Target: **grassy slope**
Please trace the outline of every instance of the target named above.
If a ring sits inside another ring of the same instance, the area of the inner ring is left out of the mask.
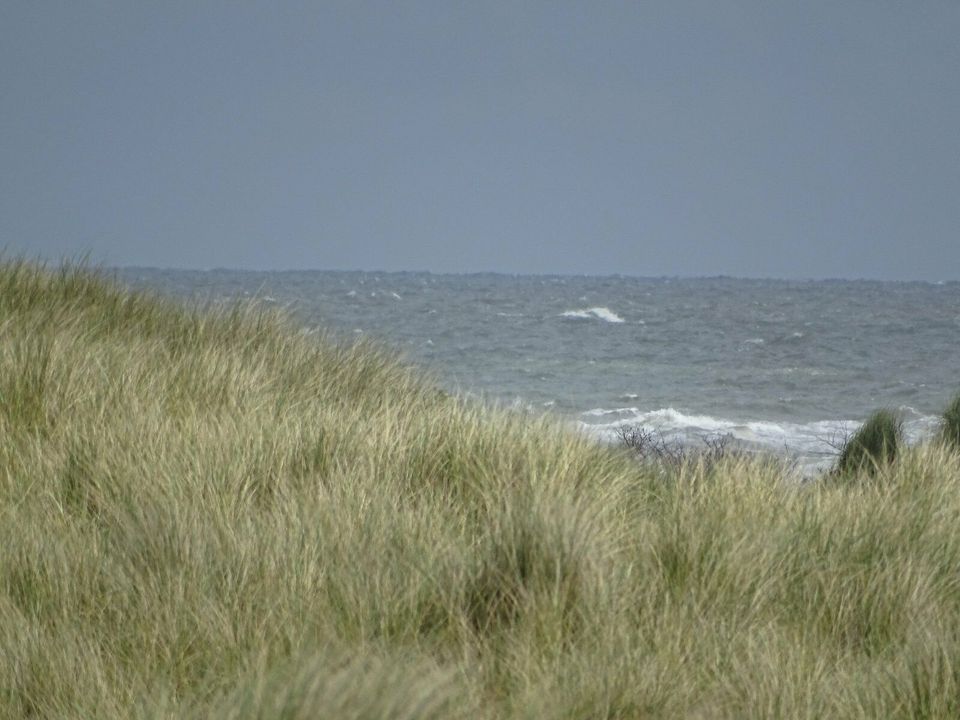
[[[736,459],[711,467],[686,465],[670,479],[545,421],[495,413],[449,398],[371,345],[342,346],[303,337],[281,318],[250,308],[199,312],[119,290],[81,271],[43,272],[28,264],[0,267],[0,716],[120,718],[721,717],[955,717],[960,714],[960,455],[939,445],[910,450],[871,480],[818,483],[798,489],[773,466]]]

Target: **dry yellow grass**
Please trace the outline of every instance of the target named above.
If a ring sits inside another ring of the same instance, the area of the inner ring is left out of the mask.
[[[715,464],[688,463],[665,476],[546,420],[497,411],[447,396],[377,346],[306,338],[283,318],[254,306],[201,310],[122,290],[80,269],[47,270],[9,261],[0,270],[0,718],[443,718],[454,717],[927,718],[960,716],[960,454],[943,444],[910,449],[871,476],[799,486],[774,464],[735,458]]]

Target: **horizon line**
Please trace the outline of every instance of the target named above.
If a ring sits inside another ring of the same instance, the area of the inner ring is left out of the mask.
[[[439,271],[423,269],[411,270],[400,270],[349,268],[323,268],[319,267],[301,268],[257,268],[224,266],[194,267],[129,264],[97,264],[88,267],[117,270],[144,270],[205,273],[222,272],[257,273],[328,273],[390,275],[474,276],[526,277],[555,278],[612,278],[646,280],[736,280],[792,282],[862,282],[942,285],[960,283],[960,278],[935,280],[867,277],[817,276],[778,276],[715,274],[670,274],[648,275],[627,273],[521,272],[493,270],[461,271]]]

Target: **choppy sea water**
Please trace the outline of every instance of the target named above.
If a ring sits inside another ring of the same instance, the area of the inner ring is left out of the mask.
[[[429,370],[447,388],[538,412],[556,413],[597,438],[612,440],[623,425],[640,425],[678,443],[697,445],[704,436],[731,435],[742,447],[788,455],[810,473],[829,464],[837,442],[873,410],[883,407],[900,411],[909,440],[918,441],[935,430],[937,415],[960,385],[960,283],[903,283],[864,281],[790,281],[719,278],[691,279],[571,276],[441,275],[422,273],[189,271],[130,268],[113,271],[128,285],[155,289],[170,295],[213,302],[252,297],[289,308],[308,333],[320,327],[340,336],[370,335],[399,348],[408,360]]]

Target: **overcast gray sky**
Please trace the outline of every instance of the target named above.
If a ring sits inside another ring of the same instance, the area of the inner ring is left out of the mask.
[[[0,244],[7,252],[55,259],[88,251],[95,263],[176,267],[297,268],[671,275],[960,279],[960,2],[953,0],[810,2],[522,2],[54,2],[7,0],[0,5]]]

